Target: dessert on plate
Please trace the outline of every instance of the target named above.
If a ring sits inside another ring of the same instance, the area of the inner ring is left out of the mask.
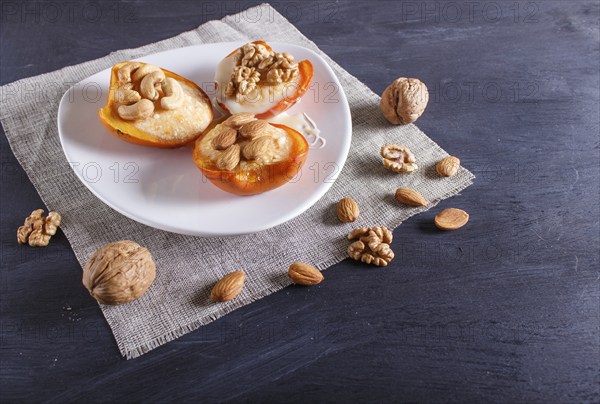
[[[116,136],[131,143],[157,147],[178,147],[194,141],[193,161],[208,180],[223,190],[238,195],[250,195],[262,193],[279,187],[292,180],[299,172],[307,157],[309,145],[304,136],[295,129],[285,124],[269,122],[264,119],[274,117],[294,105],[306,92],[313,76],[313,65],[307,60],[296,62],[293,56],[288,52],[277,53],[263,41],[254,41],[233,51],[218,64],[215,77],[219,91],[215,101],[230,116],[213,121],[213,109],[209,98],[195,83],[170,71],[142,62],[124,62],[116,64],[111,71],[110,89],[106,105],[99,112],[100,121]]]
[[[196,141],[193,154],[194,161],[203,174],[216,186],[228,192],[239,195],[254,195],[274,189],[292,180],[301,169],[306,159],[308,151],[308,142],[299,132],[285,125],[270,123],[262,119],[257,119],[253,113],[239,113],[224,119],[214,121],[200,138]]]
[[[276,52],[265,42],[261,40],[246,44],[230,53],[218,64],[215,76],[215,80],[217,87],[216,103],[225,111],[231,114],[246,112],[255,114],[257,118],[266,119],[277,115],[293,106],[306,93],[313,76],[313,66],[309,60],[295,61],[294,56],[287,52]]]
[[[199,86],[187,79],[160,67],[141,62],[121,62],[112,67],[109,92],[106,105],[99,112],[99,117],[104,126],[118,137],[131,143],[157,147],[178,147],[193,141],[201,135],[213,119],[213,109],[209,98]]]

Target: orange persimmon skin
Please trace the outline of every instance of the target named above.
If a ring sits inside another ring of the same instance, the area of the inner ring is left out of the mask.
[[[303,60],[298,63],[299,74],[301,78],[298,84],[297,90],[293,98],[285,98],[269,110],[255,115],[259,119],[267,119],[276,116],[294,106],[307,91],[311,83],[314,73],[314,69],[312,63],[308,60]],[[272,49],[267,43],[261,40],[251,42],[254,44],[261,44],[267,48],[270,52]],[[223,103],[216,101],[220,108],[221,108],[228,113],[231,113]],[[226,56],[228,57],[234,54],[237,50],[237,49]]]
[[[243,169],[238,166],[235,171],[220,170],[214,164],[201,153],[199,145],[204,135],[197,139],[193,154],[194,162],[207,179],[219,188],[227,192],[238,195],[254,195],[269,191],[284,185],[295,177],[305,163],[308,152],[308,143],[302,135],[293,129],[283,125],[270,124],[286,131],[292,142],[289,156],[283,161],[267,164],[256,164],[250,169]],[[214,122],[204,133],[206,134],[215,126]]]
[[[98,115],[102,124],[109,132],[122,140],[139,145],[163,148],[176,148],[195,141],[203,132],[196,133],[184,139],[174,139],[170,140],[158,137],[143,131],[137,128],[130,122],[124,120],[119,116],[117,111],[118,105],[115,99],[115,94],[119,84],[117,75],[118,69],[128,62],[123,62],[114,65],[111,71],[111,76],[109,92],[106,105],[99,111]],[[193,82],[166,69],[162,69],[166,77],[171,77],[192,87],[198,90],[210,111],[211,121],[214,115],[211,103],[209,98],[204,91]],[[158,106],[159,101],[154,104]]]

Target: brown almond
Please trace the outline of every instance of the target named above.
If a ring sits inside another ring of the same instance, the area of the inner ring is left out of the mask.
[[[397,201],[403,204],[413,206],[427,206],[428,203],[422,195],[416,191],[412,189],[408,188],[398,188],[395,193],[395,198],[396,196]]]
[[[224,125],[229,126],[235,129],[239,129],[243,125],[255,120],[256,120],[255,115],[247,112],[235,114],[227,118],[223,123]]]
[[[456,174],[460,166],[460,161],[457,157],[451,156],[447,156],[438,162],[436,166],[436,170],[438,174],[444,177],[450,177]]]
[[[274,142],[272,138],[268,136],[261,136],[250,141],[244,148],[242,152],[245,159],[250,160],[257,160],[265,157],[269,149],[273,147]]]
[[[254,120],[243,125],[239,130],[241,136],[248,139],[253,139],[264,135],[268,133],[270,129],[270,124],[265,120]]]
[[[240,161],[240,146],[237,144],[233,144],[228,148],[220,153],[218,157],[215,162],[216,165],[219,169],[231,171],[236,168]]]
[[[237,131],[231,128],[227,128],[220,132],[213,140],[213,146],[218,150],[224,150],[235,143],[237,136]]]
[[[356,201],[351,198],[348,197],[341,199],[338,203],[336,211],[338,219],[342,222],[354,222],[359,217],[360,211],[359,207]]]
[[[318,284],[323,281],[324,278],[322,274],[319,270],[312,266],[301,262],[295,262],[290,265],[288,271],[288,275],[292,281],[296,284],[307,286],[310,286]]]
[[[217,302],[223,302],[231,300],[237,296],[241,291],[244,285],[245,277],[245,273],[241,271],[235,271],[226,275],[214,285],[211,291],[211,300]]]
[[[454,208],[448,208],[443,210],[435,216],[434,222],[437,227],[442,230],[455,230],[464,226],[468,222],[469,218],[469,214],[463,210]]]

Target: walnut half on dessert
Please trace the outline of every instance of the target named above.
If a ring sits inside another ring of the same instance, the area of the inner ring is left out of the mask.
[[[214,184],[225,191],[239,195],[254,195],[274,189],[292,180],[303,166],[308,153],[308,143],[300,133],[284,125],[273,124],[247,113],[240,113],[223,120],[214,122],[196,142],[193,155],[194,161],[203,174]]]
[[[157,147],[178,147],[195,140],[213,120],[212,106],[208,97],[196,84],[172,72],[150,64],[139,62],[122,62],[113,66],[107,103],[99,112],[99,117],[104,126],[118,137],[131,143]]]
[[[244,45],[228,55],[218,64],[215,76],[217,91],[216,101],[221,108],[232,114],[243,112],[253,113],[259,118],[267,118],[275,116],[288,109],[300,100],[307,90],[313,77],[313,67],[310,61],[306,60],[296,62],[294,56],[287,52],[275,52],[265,41],[256,41]]]

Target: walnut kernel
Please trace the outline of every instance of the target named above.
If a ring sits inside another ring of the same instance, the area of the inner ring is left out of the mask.
[[[280,52],[276,53],[267,49],[264,45],[260,44],[249,43],[238,49],[235,58],[235,67],[230,79],[225,89],[225,96],[242,96],[247,95],[257,90],[257,86],[262,81],[273,84],[277,84],[290,81],[298,75],[298,65],[291,54],[286,52]]]
[[[386,144],[382,146],[380,153],[383,158],[383,164],[385,168],[398,173],[412,173],[418,168],[414,154],[406,147],[402,145],[392,144]]]
[[[354,239],[359,238],[359,240],[351,243],[347,250],[350,257],[355,260],[378,266],[387,266],[390,261],[394,258],[394,254],[389,244],[392,242],[393,236],[390,230],[383,226],[377,226],[369,228],[362,228],[356,229],[350,232],[348,239]]]
[[[61,222],[61,215],[53,211],[49,213],[47,217],[44,217],[44,209],[37,209],[30,214],[30,216],[25,219],[24,225],[19,227],[17,231],[17,240],[19,244],[28,244],[34,247],[39,247],[48,246],[51,236],[56,234],[56,232]]]

